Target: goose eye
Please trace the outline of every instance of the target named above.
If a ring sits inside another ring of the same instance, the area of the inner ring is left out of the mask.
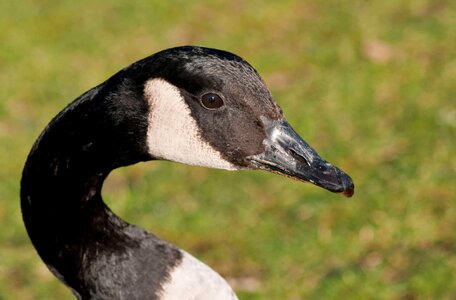
[[[221,97],[218,95],[214,93],[206,93],[208,94],[204,94],[201,98],[201,104],[207,109],[216,109],[221,107],[225,104],[224,103]]]

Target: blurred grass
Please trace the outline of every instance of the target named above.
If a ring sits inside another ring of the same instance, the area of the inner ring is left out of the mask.
[[[357,189],[354,199],[347,200],[317,188],[261,172],[228,172],[183,166],[166,162],[142,164],[115,171],[104,186],[105,201],[122,217],[149,230],[191,252],[228,278],[243,299],[455,299],[456,292],[456,2],[447,0],[385,1],[370,3],[363,1],[201,1],[197,3],[184,1],[40,1],[23,0],[0,2],[0,230],[0,299],[72,299],[71,293],[52,276],[37,256],[24,230],[19,205],[19,180],[24,161],[33,142],[50,119],[71,100],[128,64],[162,49],[188,43],[225,49],[241,55],[256,67],[267,82],[290,122],[325,158],[344,169],[354,178]]]

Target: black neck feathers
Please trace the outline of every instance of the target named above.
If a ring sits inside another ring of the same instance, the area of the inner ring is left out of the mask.
[[[122,76],[115,76],[104,84],[94,88],[77,99],[52,120],[34,145],[25,165],[21,186],[22,205],[25,222],[33,242],[35,234],[52,236],[61,231],[63,236],[67,229],[81,230],[74,227],[75,218],[80,218],[81,210],[90,209],[99,200],[102,183],[112,169],[148,159],[145,139],[147,135],[147,105],[137,93],[134,86],[129,87],[127,82],[122,82]],[[120,84],[124,87],[121,92],[116,89]]]
[[[93,297],[98,299],[118,298],[120,288],[123,295],[151,297],[159,291],[160,280],[166,279],[166,269],[180,259],[180,254],[177,249],[136,227],[129,225],[113,214],[101,199],[102,184],[110,171],[116,168],[151,159],[146,147],[148,106],[142,95],[144,87],[129,80],[120,72],[103,84],[83,94],[52,120],[34,145],[25,165],[21,185],[21,203],[24,221],[30,237],[39,254],[54,274],[71,287],[77,296],[83,299]],[[145,266],[152,268],[147,275]],[[142,280],[138,280],[138,274],[143,274]]]

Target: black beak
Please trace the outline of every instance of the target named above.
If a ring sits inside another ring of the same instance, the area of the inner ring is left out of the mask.
[[[352,179],[344,172],[322,159],[291,127],[285,120],[267,120],[263,119],[266,129],[266,138],[263,142],[266,150],[262,153],[247,157],[254,167],[277,173],[299,180],[309,182],[335,193],[341,193],[350,198],[354,193],[354,185]]]

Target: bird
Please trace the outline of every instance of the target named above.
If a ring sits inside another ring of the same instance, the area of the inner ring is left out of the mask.
[[[140,162],[166,160],[197,166],[229,170],[264,170],[280,174],[299,181],[312,183],[329,191],[352,197],[355,187],[350,176],[325,160],[293,129],[257,71],[241,57],[226,51],[196,46],[180,46],[158,52],[129,65],[74,100],[52,119],[34,143],[26,160],[22,175],[20,192],[22,216],[28,235],[37,252],[50,271],[71,290],[77,299],[237,299],[235,292],[219,274],[187,252],[143,229],[122,220],[103,202],[101,192],[103,183],[112,170]]]

